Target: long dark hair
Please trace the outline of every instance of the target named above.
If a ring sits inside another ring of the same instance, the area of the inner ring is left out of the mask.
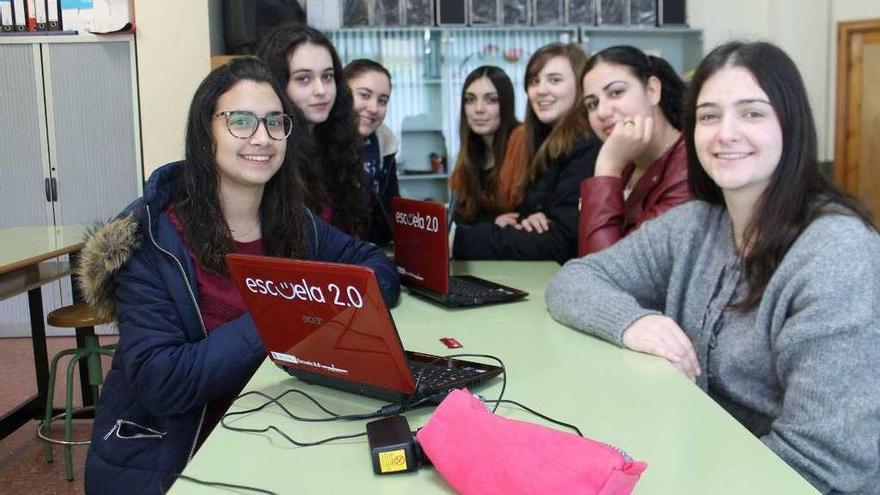
[[[250,81],[269,84],[281,101],[285,113],[292,116],[294,128],[288,140],[285,158],[278,171],[265,186],[259,212],[264,247],[268,256],[301,257],[305,250],[303,228],[306,212],[302,202],[303,186],[298,173],[299,162],[304,156],[297,143],[307,132],[302,121],[291,110],[281,88],[266,65],[254,57],[234,58],[226,64],[215,69],[205,78],[196,91],[190,106],[186,130],[185,163],[176,187],[174,207],[198,261],[205,269],[217,273],[227,273],[224,255],[235,251],[235,245],[221,208],[219,193],[220,180],[214,156],[215,143],[213,138],[212,123],[219,98],[240,81]]]
[[[734,306],[745,311],[757,306],[771,277],[789,249],[803,230],[817,217],[827,212],[841,212],[856,216],[873,228],[870,215],[859,202],[836,188],[821,175],[818,168],[816,130],[805,87],[795,64],[780,48],[765,42],[730,42],[716,48],[701,61],[692,79],[692,92],[686,104],[684,116],[690,190],[694,198],[716,204],[725,205],[721,190],[704,170],[698,159],[694,142],[697,103],[702,86],[716,72],[728,66],[744,68],[749,71],[767,96],[778,118],[782,132],[783,148],[780,160],[757,204],[743,235],[744,245],[748,246],[743,262],[744,275],[748,284],[748,294]]]
[[[494,66],[482,66],[473,70],[465,79],[461,94],[459,130],[461,147],[457,158],[453,175],[453,185],[459,197],[459,211],[465,221],[471,221],[480,209],[497,203],[499,172],[503,163],[509,137],[514,128],[520,124],[514,113],[515,102],[513,88],[510,78],[501,68]],[[488,150],[482,137],[473,132],[467,122],[465,111],[465,96],[469,86],[482,77],[487,77],[497,91],[500,114],[500,124],[493,137],[492,149]],[[492,153],[495,166],[487,173],[482,184],[480,179],[482,170],[488,159],[488,152]]]
[[[258,56],[269,65],[276,79],[286,89],[290,78],[289,59],[300,45],[308,43],[324,47],[328,50],[332,60],[336,90],[336,97],[327,120],[314,126],[311,137],[314,144],[313,159],[307,161],[302,171],[303,180],[307,184],[306,205],[318,212],[329,202],[333,212],[333,224],[351,234],[357,235],[365,232],[368,219],[365,203],[366,199],[362,181],[363,163],[362,155],[363,141],[359,135],[353,110],[353,100],[351,92],[343,76],[343,68],[334,46],[326,36],[314,28],[299,23],[279,27],[267,34],[261,42],[257,52]]]
[[[600,62],[624,66],[646,87],[650,77],[657,77],[661,84],[661,93],[659,105],[664,116],[671,125],[678,130],[682,130],[683,126],[682,117],[683,106],[687,88],[684,82],[665,59],[647,55],[637,48],[629,45],[619,45],[606,48],[594,54],[587,62],[580,79],[581,83],[588,72]]]
[[[565,44],[558,42],[546,45],[535,52],[530,59],[526,68],[524,87],[527,93],[530,83],[538,74],[549,60],[557,56],[563,56],[568,60],[573,70],[576,92],[575,103],[569,112],[552,125],[543,124],[534,113],[530,101],[527,105],[525,123],[526,143],[528,160],[526,172],[517,184],[517,190],[522,191],[533,181],[546,170],[549,160],[555,159],[570,151],[578,137],[590,134],[588,115],[582,103],[583,91],[579,77],[583,72],[586,62],[586,57],[580,47],[575,43]]]

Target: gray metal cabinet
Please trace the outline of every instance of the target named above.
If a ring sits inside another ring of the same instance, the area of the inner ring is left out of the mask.
[[[134,36],[126,35],[107,38],[81,35],[77,36],[28,36],[0,38],[0,228],[25,225],[91,224],[111,218],[140,194],[142,189],[142,171]],[[26,298],[16,298],[0,304],[0,335],[13,335],[28,331]],[[44,305],[48,310],[70,302],[69,287],[58,285],[44,291]]]

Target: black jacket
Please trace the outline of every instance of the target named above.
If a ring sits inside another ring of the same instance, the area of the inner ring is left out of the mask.
[[[365,205],[369,211],[369,226],[362,238],[379,246],[388,245],[392,238],[391,217],[393,197],[399,196],[399,189],[396,160],[397,144],[396,138],[384,124],[365,140],[365,161],[372,159],[377,161],[378,168],[376,176],[372,181],[367,170],[362,174],[363,188],[366,194]]]
[[[518,210],[521,219],[537,212],[543,212],[550,221],[549,231],[542,233],[528,232],[510,227],[500,228],[493,223],[457,224],[452,256],[457,259],[504,259],[527,260],[555,260],[561,264],[577,255],[578,203],[580,182],[593,175],[596,159],[602,142],[593,137],[579,139],[569,152],[550,162],[547,170],[530,185]]]

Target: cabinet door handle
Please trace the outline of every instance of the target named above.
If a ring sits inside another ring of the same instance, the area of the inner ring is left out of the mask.
[[[58,195],[57,180],[54,176],[51,179],[51,195],[53,203],[58,201]]]
[[[48,202],[52,202],[51,187],[51,183],[50,178],[45,178],[44,180],[44,184],[46,200]]]

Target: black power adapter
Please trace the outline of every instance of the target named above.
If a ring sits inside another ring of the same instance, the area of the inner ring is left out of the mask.
[[[405,417],[401,416],[392,416],[367,423],[366,427],[373,469],[376,474],[388,474],[415,471],[426,459]]]

